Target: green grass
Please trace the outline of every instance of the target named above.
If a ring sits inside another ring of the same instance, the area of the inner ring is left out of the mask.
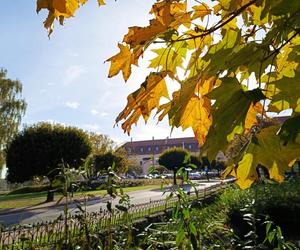
[[[0,211],[2,210],[15,208],[28,207],[35,206],[44,202],[46,198],[47,192],[40,192],[38,193],[17,194],[13,195],[1,195],[0,198]],[[87,195],[94,196],[102,196],[106,194],[106,190],[92,190],[94,191],[90,191],[80,192],[74,193],[74,197],[72,197],[77,199],[82,198]],[[141,186],[129,187],[123,188],[124,193],[125,192],[129,192],[143,190],[159,189],[161,185],[145,185]],[[58,201],[61,197],[61,193],[56,193],[55,196],[55,201]]]

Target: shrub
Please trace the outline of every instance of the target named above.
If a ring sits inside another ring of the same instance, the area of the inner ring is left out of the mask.
[[[219,222],[216,224],[222,224],[231,229],[241,238],[248,232],[249,227],[244,219],[244,215],[242,211],[245,207],[246,204],[250,204],[255,201],[252,206],[251,211],[254,217],[263,222],[267,216],[277,225],[280,226],[288,238],[298,230],[298,226],[300,222],[299,214],[300,208],[300,180],[289,180],[291,181],[286,181],[281,184],[271,182],[266,184],[263,183],[254,185],[250,189],[243,190],[233,185],[225,190],[216,200],[211,206],[193,210],[193,215],[197,216],[195,220],[200,221],[201,227],[209,229],[209,234],[211,238],[219,230],[211,226],[211,222]],[[265,236],[265,227],[261,222],[257,222],[257,232],[261,241]]]
[[[183,167],[186,167],[190,162],[190,156],[189,152],[181,148],[172,148],[165,151],[159,156],[159,160],[158,161],[160,165],[168,169],[169,170],[173,171],[173,184],[176,185],[176,174],[179,169]]]

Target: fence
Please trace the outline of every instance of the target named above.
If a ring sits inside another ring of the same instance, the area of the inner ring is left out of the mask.
[[[34,224],[26,226],[22,225],[0,232],[0,249],[6,250],[25,249],[31,244],[38,246],[43,246],[52,245],[63,240],[66,234],[70,237],[75,237],[80,235],[84,230],[84,225],[88,225],[90,230],[95,232],[107,229],[109,227],[117,226],[124,222],[125,218],[125,213],[119,210],[115,209],[111,213],[106,210],[104,210],[97,212],[76,214],[69,216],[67,220],[61,217],[53,221]],[[168,200],[164,199],[152,201],[148,203],[140,204],[132,206],[128,211],[129,218],[133,221],[158,212],[161,212],[174,207],[177,201],[176,197]],[[211,196],[225,187],[221,184],[217,184],[212,186],[199,190],[197,196],[194,191],[190,195],[190,199],[193,200],[197,199],[203,200]],[[82,223],[84,219],[85,223]]]

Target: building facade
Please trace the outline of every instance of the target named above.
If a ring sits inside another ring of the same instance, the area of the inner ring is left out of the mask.
[[[142,167],[144,174],[148,174],[149,168],[152,166],[158,166],[158,159],[161,154],[166,150],[175,147],[182,148],[194,154],[198,154],[200,152],[199,145],[197,141],[194,137],[174,138],[168,138],[163,139],[156,139],[140,141],[132,141],[128,142],[123,145],[127,153],[129,160]]]

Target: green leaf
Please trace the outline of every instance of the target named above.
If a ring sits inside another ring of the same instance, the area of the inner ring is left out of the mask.
[[[250,44],[240,46],[236,46],[233,52],[227,59],[228,62],[227,65],[230,72],[234,72],[240,67],[247,67],[249,74],[250,74],[255,71],[256,79],[259,79],[261,74],[263,73],[269,64],[271,64],[272,58],[268,58],[268,60],[263,60],[270,52],[270,50],[268,46],[261,45],[254,42],[248,43]]]
[[[275,87],[280,91],[279,93],[274,95],[271,103],[284,100],[285,101],[289,103],[291,108],[295,109],[296,111],[300,111],[299,99],[300,87],[300,72],[296,71],[295,77],[291,78],[288,77],[284,77],[279,80],[271,82],[275,85]]]
[[[273,15],[278,16],[291,14],[299,10],[300,6],[300,1],[296,0],[291,0],[287,1],[285,0],[282,0],[278,1],[270,1],[273,2],[273,6],[270,11]],[[266,2],[268,2],[267,0]]]
[[[282,141],[283,139],[285,145],[286,144],[290,141],[293,142],[295,142],[297,136],[300,132],[300,115],[297,115],[297,116],[287,119],[282,125],[278,133]]]
[[[182,229],[181,227],[176,236],[176,245],[179,246],[182,242],[184,240],[185,234],[183,227]]]
[[[177,43],[173,46],[165,48],[154,49],[152,50],[157,56],[151,60],[150,59],[150,64],[148,67],[156,69],[158,69],[161,71],[168,70],[174,72],[176,72],[176,68],[178,67],[182,67],[183,59],[186,55],[187,51],[187,46],[186,42],[180,42],[182,43]]]
[[[269,233],[267,237],[268,237],[269,242],[272,243],[273,240],[275,236],[276,232],[274,231],[273,231]]]
[[[282,145],[281,137],[276,135],[279,129],[279,126],[271,126],[261,130],[254,138],[248,147],[243,158],[239,163],[236,172],[237,183],[242,189],[247,188],[258,178],[256,170],[258,164],[262,165],[268,169],[270,176],[270,178],[280,182],[284,180],[285,171],[289,170],[289,167],[291,163],[300,156],[300,144],[296,142],[290,142],[286,145]]]
[[[255,103],[259,100],[264,96],[261,91],[257,89],[245,92],[242,87],[239,83],[236,78],[223,78],[221,86],[220,86],[207,95],[209,98],[217,100],[213,106],[213,123],[209,130],[206,143],[204,145],[202,152],[206,153],[208,157],[212,160],[214,159],[219,151],[224,151],[227,144],[227,137],[235,128],[241,124],[244,124],[245,119],[251,103]]]
[[[189,228],[192,234],[197,235],[197,231],[195,226],[194,223],[191,222],[189,225]]]

